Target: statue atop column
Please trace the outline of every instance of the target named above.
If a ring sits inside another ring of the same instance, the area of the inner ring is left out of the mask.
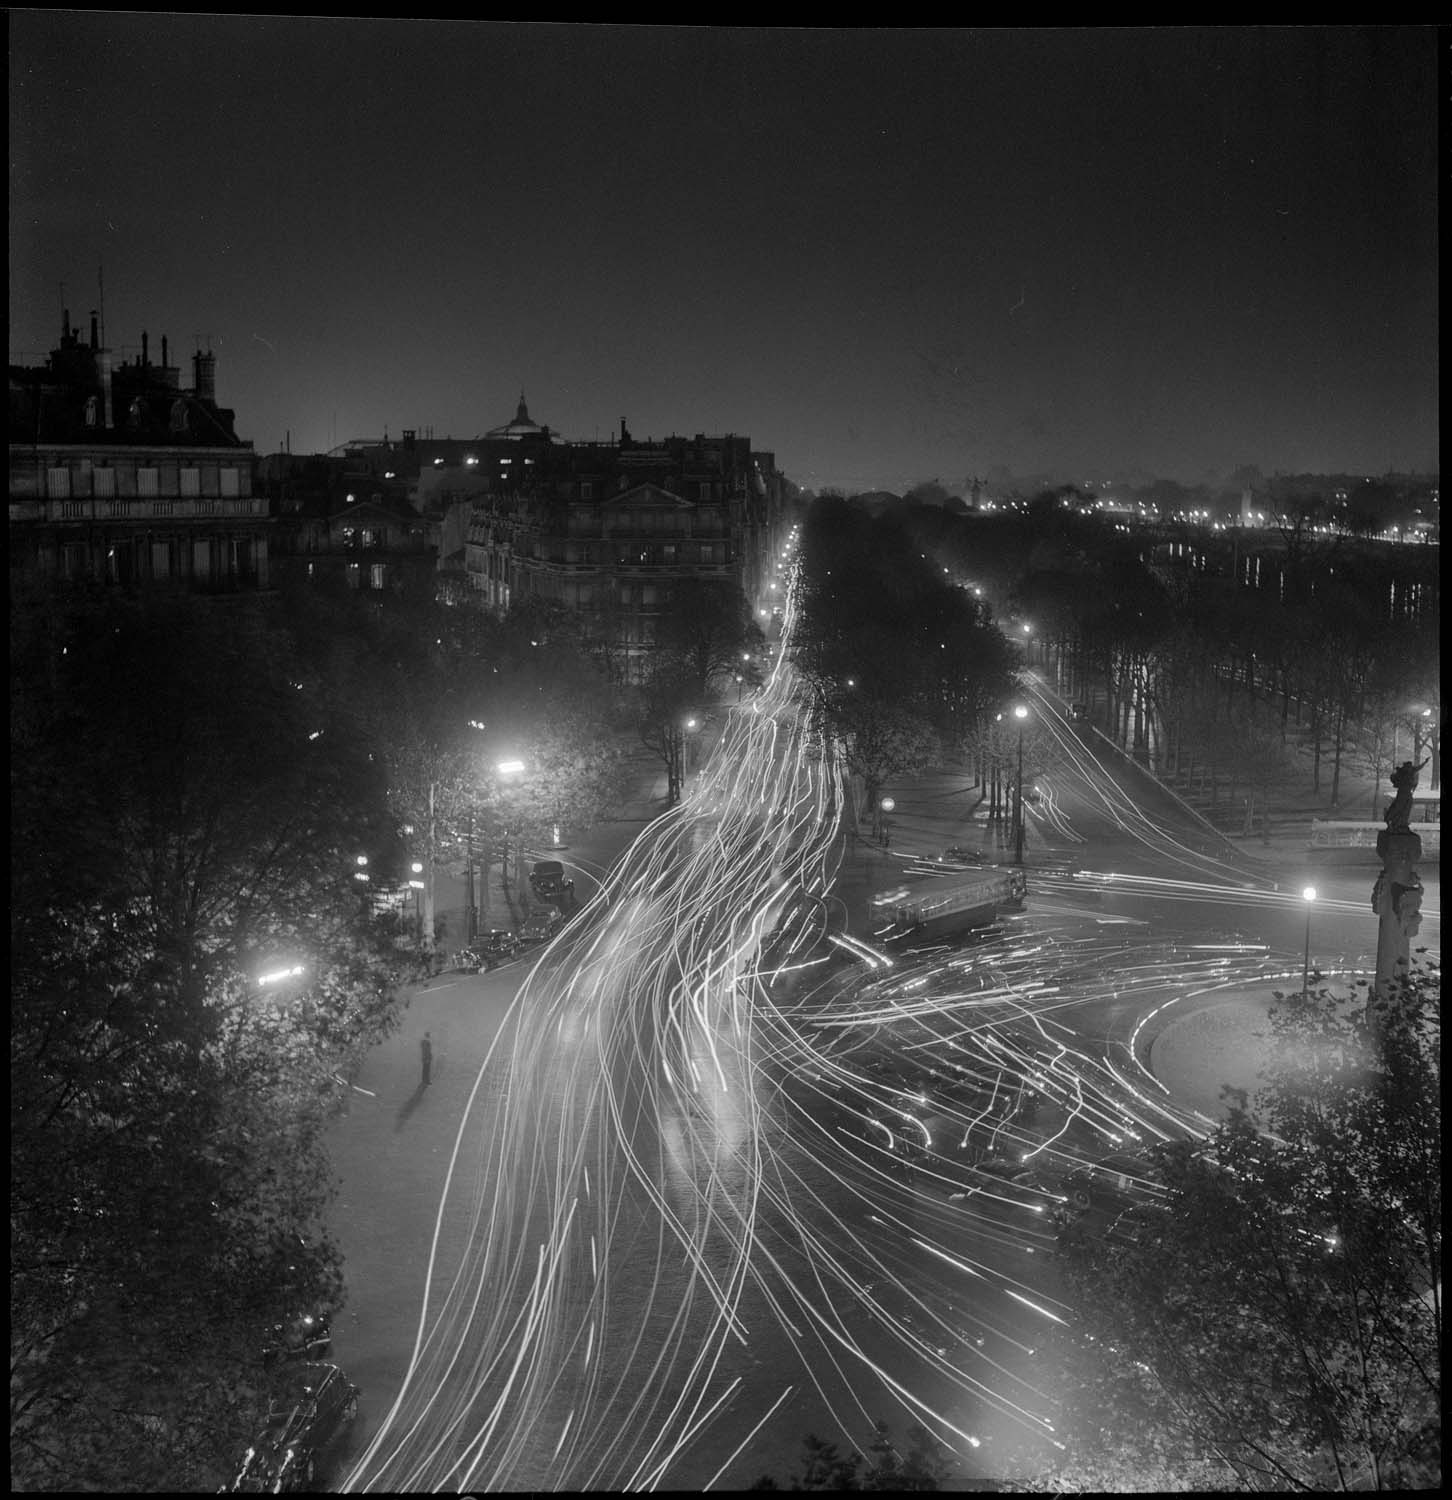
[[[1397,793],[1386,809],[1385,818],[1387,831],[1393,833],[1407,833],[1411,831],[1409,820],[1412,802],[1412,795],[1418,783],[1419,772],[1428,762],[1424,759],[1421,763],[1404,762],[1391,773],[1390,780]]]
[[[1425,760],[1418,765],[1408,761],[1395,768],[1390,779],[1397,792],[1385,812],[1386,828],[1377,834],[1376,848],[1384,864],[1372,891],[1372,907],[1379,917],[1375,991],[1383,1002],[1391,998],[1395,982],[1406,974],[1410,960],[1411,942],[1421,927],[1423,886],[1415,867],[1422,854],[1421,838],[1410,827],[1412,796]]]

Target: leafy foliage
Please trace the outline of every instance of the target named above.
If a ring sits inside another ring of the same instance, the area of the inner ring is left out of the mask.
[[[800,1470],[786,1487],[793,1491],[936,1491],[943,1487],[955,1472],[950,1452],[918,1422],[911,1425],[907,1453],[900,1452],[893,1442],[888,1424],[878,1421],[866,1455],[855,1451],[844,1456],[836,1446],[810,1434],[805,1435]],[[770,1476],[764,1474],[749,1487],[754,1490],[780,1490],[783,1486]]]
[[[940,569],[929,564],[896,521],[871,519],[844,500],[822,499],[811,509],[802,537],[801,619],[796,633],[795,664],[809,686],[819,724],[844,747],[850,767],[862,777],[870,800],[888,778],[917,774],[940,750],[940,737],[961,748],[1013,689],[1010,649],[975,598],[945,582]]]
[[[337,1253],[316,1229],[331,1188],[319,1140],[337,1093],[331,1073],[396,1022],[393,950],[351,882],[353,852],[387,838],[388,820],[378,771],[327,705],[310,699],[288,639],[261,614],[188,604],[109,602],[65,610],[19,602],[12,609],[12,1418],[13,1482],[25,1488],[167,1488],[216,1486],[261,1397],[260,1347],[271,1324],[304,1307],[328,1311],[341,1296]],[[258,971],[280,963],[303,968],[290,990],[260,990]]]
[[[1306,1489],[1437,1488],[1440,1478],[1441,1219],[1439,975],[1420,967],[1380,999],[1339,998],[1327,992],[1278,996],[1273,1013],[1273,1080],[1255,1101],[1271,1133],[1254,1126],[1244,1100],[1203,1148],[1184,1143],[1160,1151],[1159,1172],[1168,1200],[1139,1215],[1137,1240],[1112,1244],[1081,1238],[1067,1244],[1065,1267],[1082,1316],[1073,1336],[1056,1354],[1068,1372],[1070,1463],[1095,1472],[1151,1467],[1199,1486],[1213,1464],[1228,1487]]]

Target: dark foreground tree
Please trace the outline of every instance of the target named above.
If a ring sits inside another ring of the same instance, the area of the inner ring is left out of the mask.
[[[318,1228],[331,1189],[320,1137],[339,1092],[332,1075],[352,1051],[395,1025],[391,952],[351,877],[356,853],[387,833],[382,786],[367,756],[297,684],[286,641],[255,614],[184,604],[144,607],[113,603],[67,615],[12,614],[11,1187],[12,1485],[25,1489],[187,1490],[220,1484],[264,1397],[260,1354],[270,1326],[292,1314],[337,1305],[338,1257]],[[283,968],[296,971],[285,985],[258,982]]]
[[[888,1424],[878,1421],[866,1455],[855,1451],[844,1456],[835,1445],[809,1434],[804,1438],[799,1470],[784,1486],[768,1475],[760,1476],[751,1486],[752,1490],[833,1491],[938,1491],[954,1476],[955,1468],[950,1451],[918,1422],[911,1425],[906,1453],[894,1446]]]
[[[1437,1488],[1440,1484],[1441,1216],[1439,973],[1420,966],[1381,1002],[1316,993],[1279,996],[1274,1008],[1271,1081],[1255,1100],[1264,1134],[1240,1100],[1230,1119],[1204,1145],[1180,1144],[1159,1152],[1166,1202],[1140,1212],[1111,1239],[1070,1239],[1064,1264],[1082,1317],[1057,1359],[1068,1373],[1069,1473],[1109,1476],[1151,1469],[1197,1489],[1214,1472],[1224,1488],[1318,1490]],[[1064,1473],[1043,1480],[1063,1487]]]

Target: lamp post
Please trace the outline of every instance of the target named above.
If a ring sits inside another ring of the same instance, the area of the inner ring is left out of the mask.
[[[477,911],[475,898],[473,836],[474,813],[471,805],[468,813],[466,833],[466,942],[472,942],[477,935]]]
[[[1311,918],[1312,907],[1317,897],[1316,887],[1306,885],[1301,893],[1306,906],[1305,943],[1303,965],[1303,982],[1302,997],[1304,1001],[1308,997]]]
[[[507,825],[504,831],[501,864],[501,877],[503,888],[507,894],[510,884],[509,874],[510,848],[510,834]],[[525,771],[525,761],[518,759],[507,759],[496,764],[496,772],[502,777],[510,777]]]
[[[1018,723],[1017,767],[1015,799],[1015,864],[1022,866],[1023,862],[1024,827],[1023,812],[1023,732],[1028,710],[1025,705],[1016,705],[1013,711]]]
[[[880,799],[879,806],[881,815],[880,824],[880,836],[884,848],[890,847],[890,825],[888,816],[895,808],[895,800],[889,796],[885,796]]]

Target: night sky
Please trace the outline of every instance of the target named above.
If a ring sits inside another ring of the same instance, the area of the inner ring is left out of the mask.
[[[470,437],[511,418],[522,386],[533,417],[576,439],[681,432],[746,433],[801,485],[858,490],[1009,470],[1086,480],[1141,471],[1193,481],[1252,462],[1268,472],[1437,468],[1437,33],[1431,28],[791,31],[11,11],[10,360],[33,362],[57,342],[62,300],[85,327],[104,266],[106,342],[128,355],[165,334],[182,369],[200,331],[216,350],[218,398],[259,451],[310,451],[407,427]]]

